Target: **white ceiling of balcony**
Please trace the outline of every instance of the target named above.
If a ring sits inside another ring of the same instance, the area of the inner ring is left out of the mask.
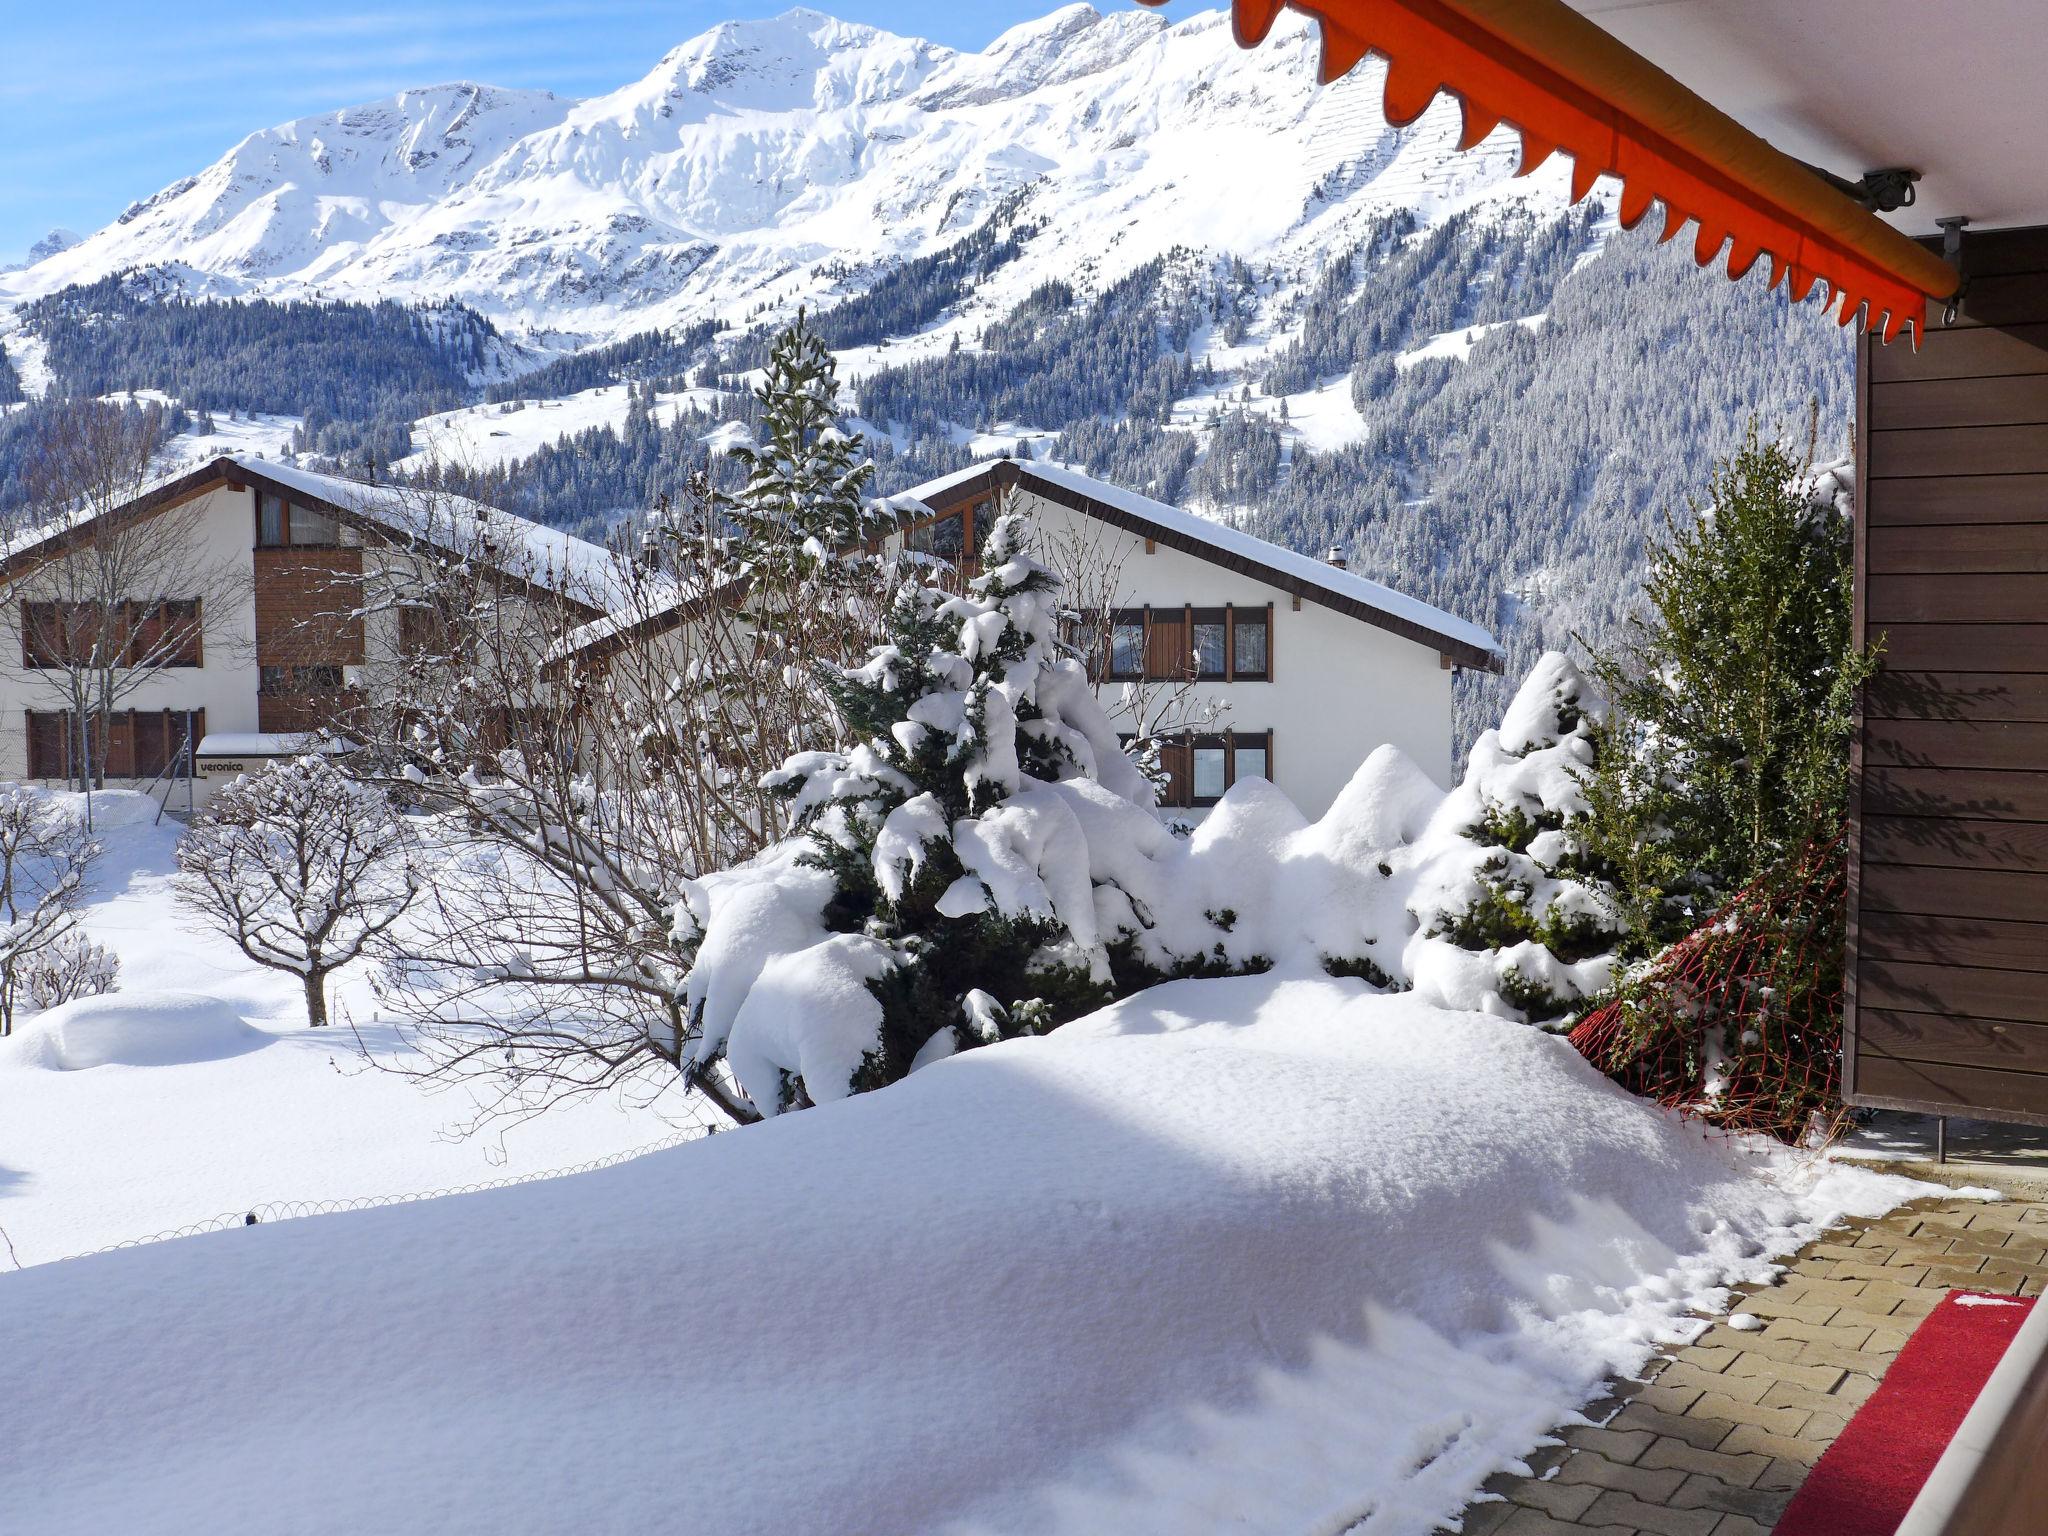
[[[1974,229],[2048,224],[2048,0],[1569,0],[1577,10],[1782,151],[1852,179],[1871,169],[1903,165],[1923,172],[1915,205],[1886,217],[1909,235],[1932,234],[1939,217],[1968,216]]]

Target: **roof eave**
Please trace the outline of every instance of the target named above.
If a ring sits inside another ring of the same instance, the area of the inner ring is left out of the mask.
[[[1242,560],[1184,532],[1032,474],[1028,488],[1035,495],[1194,556],[1247,574],[1296,598],[1325,607],[1438,651],[1460,666],[1491,673],[1503,671],[1504,657],[1497,647],[1489,649],[1310,582],[1277,567],[1248,559]],[[980,472],[921,500],[937,512],[995,491],[1024,484],[1029,470],[1017,460],[994,460]]]

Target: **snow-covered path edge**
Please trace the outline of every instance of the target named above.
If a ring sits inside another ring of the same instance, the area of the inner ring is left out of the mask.
[[[1323,979],[1263,977],[1170,984],[1042,1039],[972,1051],[881,1092],[573,1179],[412,1206],[229,1232],[0,1277],[0,1390],[20,1431],[0,1467],[0,1503],[37,1531],[508,1531],[877,1532],[1425,1532],[1664,1338],[1845,1213],[1878,1211],[1922,1191],[1907,1182],[1717,1142],[1616,1090],[1552,1036]]]

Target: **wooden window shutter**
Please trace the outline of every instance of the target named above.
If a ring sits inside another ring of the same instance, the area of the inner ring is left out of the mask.
[[[31,779],[60,779],[67,776],[64,749],[65,716],[55,712],[28,710],[24,712],[27,749],[26,772]]]
[[[1181,680],[1188,673],[1190,640],[1184,610],[1152,611],[1147,634],[1146,676],[1155,680]]]
[[[1187,737],[1183,737],[1162,743],[1161,764],[1168,776],[1168,785],[1164,800],[1165,805],[1180,807],[1190,806],[1192,798],[1192,743]]]
[[[116,711],[111,714],[104,772],[108,778],[136,778],[136,746],[135,713],[131,711]]]
[[[170,749],[168,711],[134,711],[132,718],[133,777],[152,778],[164,771]]]

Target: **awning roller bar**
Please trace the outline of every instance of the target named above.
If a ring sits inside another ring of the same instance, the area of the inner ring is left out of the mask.
[[[1704,267],[1726,250],[1730,278],[1741,278],[1762,258],[1797,302],[1824,283],[1844,325],[1860,317],[1890,342],[1908,324],[1918,332],[1928,299],[1945,299],[1957,290],[1957,273],[1948,263],[1889,226],[1558,0],[1232,0],[1236,39],[1247,48],[1264,41],[1286,3],[1321,23],[1321,79],[1332,82],[1373,52],[1386,60],[1385,114],[1397,126],[1415,121],[1443,89],[1460,99],[1464,121],[1459,147],[1472,148],[1504,122],[1521,132],[1524,150],[1518,174],[1528,174],[1560,148],[1573,157],[1572,201],[1584,198],[1602,173],[1621,180],[1620,221],[1633,228],[1657,202],[1664,206],[1667,241],[1689,220],[1698,222],[1693,256]]]

